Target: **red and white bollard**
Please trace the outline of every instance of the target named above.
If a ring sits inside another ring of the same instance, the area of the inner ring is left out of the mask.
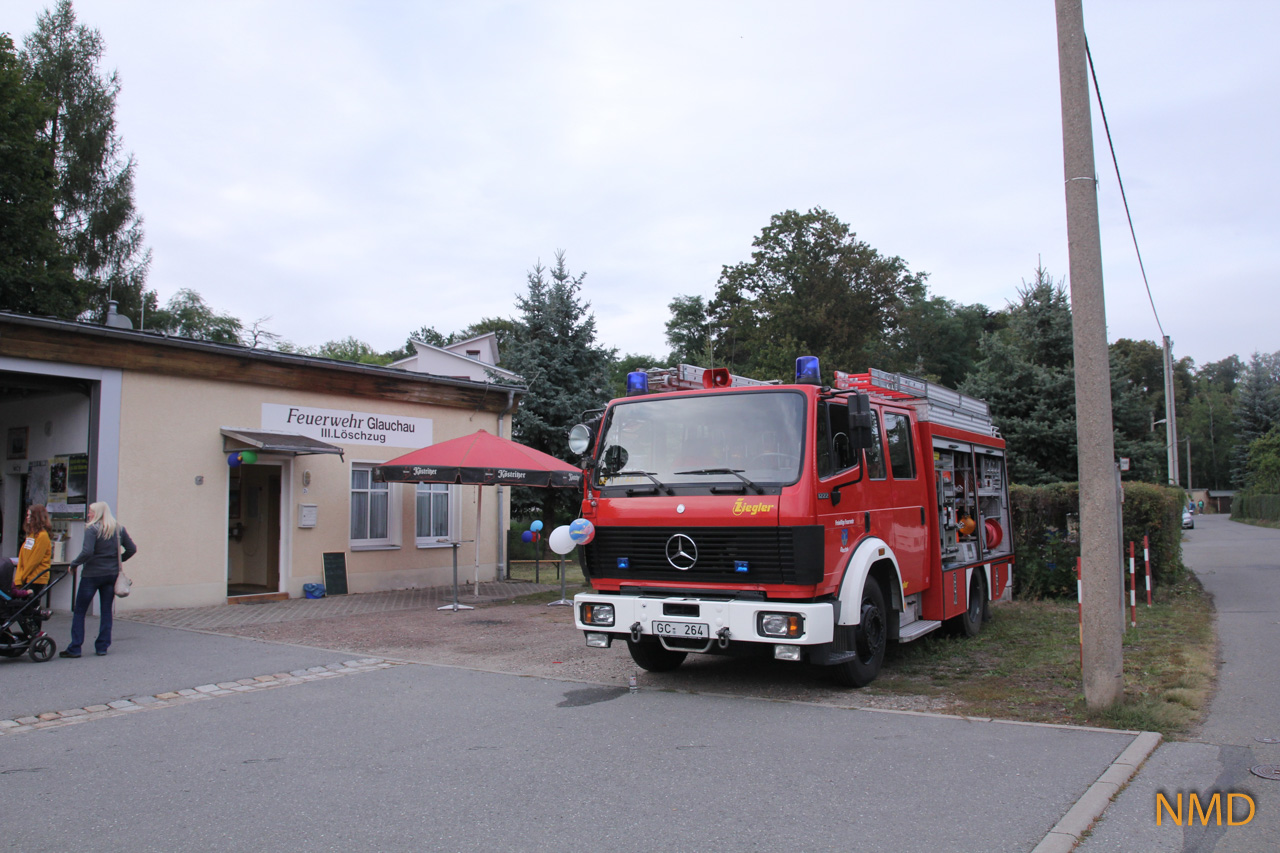
[[[1129,574],[1130,578],[1129,601],[1131,614],[1131,627],[1136,627],[1136,584],[1135,561],[1135,543],[1131,540],[1130,545]]]
[[[1082,557],[1077,557],[1077,586],[1078,608],[1078,625],[1080,649],[1080,661],[1082,667],[1083,665],[1083,610],[1082,587]]]
[[[1152,606],[1152,588],[1151,569],[1149,549],[1149,536],[1144,534],[1144,556],[1146,583],[1147,607]]]

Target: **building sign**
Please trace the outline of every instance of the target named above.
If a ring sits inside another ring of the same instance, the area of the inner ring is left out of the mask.
[[[432,419],[344,410],[338,410],[264,403],[262,407],[262,429],[296,434],[336,444],[366,444],[410,448],[426,447],[432,443]]]

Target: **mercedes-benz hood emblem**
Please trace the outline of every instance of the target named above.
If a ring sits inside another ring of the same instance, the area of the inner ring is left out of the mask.
[[[688,571],[696,564],[698,556],[697,546],[691,538],[684,534],[674,534],[667,541],[665,551],[666,557],[670,565],[679,571]]]

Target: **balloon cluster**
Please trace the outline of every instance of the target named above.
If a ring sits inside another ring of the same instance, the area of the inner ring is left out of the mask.
[[[258,459],[257,452],[250,450],[245,450],[229,453],[227,459],[228,465],[233,468],[238,467],[243,464],[250,465],[255,464]]]
[[[593,523],[586,519],[580,517],[570,524],[558,527],[551,534],[548,541],[550,549],[559,554],[566,554],[576,546],[588,544],[593,540],[595,531]]]
[[[543,522],[539,520],[534,520],[530,526],[530,530],[524,531],[521,535],[522,542],[529,543],[540,541],[540,532],[543,528]]]

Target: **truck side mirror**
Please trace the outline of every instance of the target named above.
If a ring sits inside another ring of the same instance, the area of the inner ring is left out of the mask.
[[[848,433],[854,454],[873,447],[872,418],[869,396],[865,394],[858,393],[849,396],[847,409],[848,417]]]

